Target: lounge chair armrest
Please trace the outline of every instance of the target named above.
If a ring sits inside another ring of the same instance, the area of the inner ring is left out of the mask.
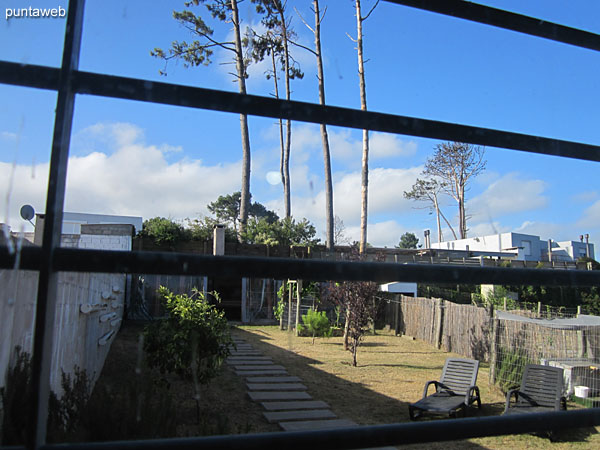
[[[465,405],[468,406],[472,403],[477,400],[480,406],[481,402],[480,397],[480,392],[478,386],[474,385],[473,385],[469,387],[465,396]]]
[[[563,410],[567,410],[567,401],[565,397],[563,395],[559,400],[559,409]]]
[[[432,384],[435,385],[436,389],[436,393],[438,390],[439,382],[437,381],[432,381],[434,380],[426,382],[423,393],[423,398],[427,397],[428,393],[429,386]]]
[[[519,393],[520,393],[518,389],[512,389],[508,391],[507,392],[506,397],[505,408],[504,412],[505,412],[509,409],[511,397],[514,396],[515,398],[515,402],[517,402],[519,397]]]

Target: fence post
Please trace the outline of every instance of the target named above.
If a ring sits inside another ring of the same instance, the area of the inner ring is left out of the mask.
[[[296,298],[297,296],[296,314],[295,327],[297,337],[299,334],[299,326],[298,328],[300,317],[301,293],[302,287],[302,280],[297,280],[296,287]]]
[[[247,296],[247,281],[248,279],[244,277],[243,279],[242,277],[241,308],[242,323],[247,323],[248,321],[248,316],[247,311],[248,313]]]
[[[288,284],[289,291],[288,296],[288,304],[287,331],[290,332],[291,330],[291,323],[292,303],[292,280],[288,280],[287,284]]]
[[[399,317],[400,303],[402,296],[397,294],[395,300],[396,300],[394,304],[394,326],[395,336],[399,336]]]
[[[537,312],[538,318],[541,317],[542,302],[538,302],[538,307]]]
[[[438,299],[437,309],[438,311],[436,329],[436,349],[440,349],[442,344],[443,326],[444,303],[444,299]]]
[[[492,325],[492,337],[491,341],[490,358],[490,371],[489,380],[490,384],[495,384],[496,378],[497,355],[498,351],[498,338],[499,334],[498,331],[499,323],[499,319],[493,317],[493,306],[491,309],[492,319],[491,317]]]

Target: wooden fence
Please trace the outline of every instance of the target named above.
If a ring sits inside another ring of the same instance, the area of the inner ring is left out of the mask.
[[[454,352],[468,357],[486,361],[490,359],[491,329],[490,312],[485,308],[470,305],[456,304],[439,299],[419,298],[400,296],[399,303],[391,301],[386,313],[386,321],[401,334],[405,334],[425,341],[448,352]],[[396,327],[396,318],[392,316],[397,312],[398,316]],[[394,303],[398,304],[397,308]]]

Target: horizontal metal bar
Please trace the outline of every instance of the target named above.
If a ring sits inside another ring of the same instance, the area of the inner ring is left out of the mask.
[[[503,416],[453,419],[424,422],[369,426],[327,430],[300,432],[282,432],[191,438],[184,438],[93,443],[46,445],[44,449],[52,450],[67,449],[72,450],[137,449],[142,450],[163,448],[176,449],[225,449],[256,450],[270,448],[329,450],[342,449],[371,448],[384,446],[447,441],[480,437],[535,432],[556,431],[571,428],[592,427],[600,424],[600,408],[582,409],[582,410]]]
[[[330,125],[438,139],[465,142],[480,145],[593,161],[600,161],[600,146],[478,127],[404,116],[294,101],[289,101],[266,97],[156,82],[146,80],[79,72],[74,75],[75,88],[79,93],[173,105],[207,109],[266,117],[281,118],[313,123],[326,123]]]
[[[337,107],[251,95],[123,77],[83,72],[73,72],[73,89],[79,93],[100,96],[236,113],[244,113],[257,116],[289,119],[299,121],[384,132],[444,140],[467,142],[474,144],[591,161],[600,161],[600,146],[531,135],[391,114]],[[24,65],[0,61],[0,82],[37,88],[53,89],[57,69]]]
[[[198,255],[187,253],[155,252],[130,252],[61,248],[55,250],[54,257],[55,270],[75,272],[131,273],[197,275],[215,277],[230,277],[273,278],[277,279],[296,278],[307,280],[356,280],[381,282],[398,281],[434,283],[497,284],[508,285],[587,286],[600,285],[600,271],[511,268],[481,267],[448,265],[400,264],[395,263],[332,261],[309,259]],[[39,271],[41,250],[35,247],[24,247],[19,268]],[[0,247],[0,268],[13,268],[15,257],[9,254],[7,247]]]
[[[17,63],[5,61],[0,61],[0,83],[10,85],[57,91],[59,86],[60,69],[51,67]]]
[[[555,41],[583,48],[600,51],[600,35],[531,17],[475,3],[459,0],[384,0],[390,3],[407,6],[493,26]]]

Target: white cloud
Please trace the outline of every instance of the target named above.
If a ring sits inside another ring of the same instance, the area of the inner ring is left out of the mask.
[[[183,158],[170,162],[165,157],[172,147],[149,145],[144,142],[142,130],[131,124],[99,124],[85,131],[91,136],[100,130],[106,138],[107,151],[94,151],[84,156],[74,156],[69,159],[65,210],[81,212],[132,215],[142,215],[145,219],[156,216],[177,218],[194,217],[200,213],[206,214],[206,205],[224,193],[238,191],[241,170],[239,162],[206,166],[199,160]],[[43,211],[47,186],[48,162],[34,166],[16,166],[15,181],[10,198],[10,205],[7,221],[12,227],[17,227],[21,221],[18,211],[23,203],[32,204],[38,212]],[[9,180],[12,165],[7,163],[0,163],[0,179]],[[1,198],[5,199],[9,186],[2,186]],[[88,143],[90,148],[94,148],[97,143],[90,137]],[[43,175],[39,177],[32,177],[32,168],[34,173]]]
[[[543,240],[551,238],[551,239],[559,241],[573,239],[575,236],[571,234],[573,228],[573,224],[561,224],[544,222],[530,221],[526,221],[513,230],[505,230],[508,231],[513,231],[519,233],[530,234],[539,236]]]
[[[486,190],[478,196],[467,201],[467,205],[468,213],[472,215],[475,220],[489,219],[490,221],[503,215],[539,209],[548,205],[548,197],[543,195],[547,187],[547,182],[540,180],[536,180],[526,179],[516,172],[512,172],[502,176],[489,184]]]
[[[404,231],[402,226],[393,221],[387,221],[379,222],[387,225],[377,225],[377,215],[400,215],[411,210],[414,205],[403,197],[403,192],[410,189],[416,178],[421,171],[420,167],[405,169],[390,169],[376,168],[371,170],[369,176],[369,216],[368,241],[373,244],[392,246],[398,242],[399,238],[398,232]],[[334,214],[342,219],[347,229],[347,233],[352,240],[357,240],[359,235],[358,229],[360,221],[361,195],[360,172],[334,175]],[[293,190],[292,205],[293,216],[297,218],[307,217],[321,230],[325,230],[325,194],[323,186],[317,191],[310,191],[303,195],[299,195]],[[269,207],[281,210],[281,200],[277,200],[267,203]],[[306,181],[310,177],[296,177]],[[321,177],[318,183],[322,183]],[[392,226],[392,222],[397,225]]]
[[[584,210],[584,211],[580,219],[578,220],[577,225],[581,227],[591,227],[598,228],[600,225],[600,199]]]
[[[586,192],[582,192],[572,195],[571,198],[572,201],[582,203],[586,203],[594,201],[599,198],[598,197],[599,193],[598,191],[584,191]]]
[[[385,133],[372,133],[370,137],[370,155],[373,159],[377,159],[401,157],[411,156],[415,154],[417,150],[417,143],[414,141],[405,141],[396,135]]]
[[[15,142],[17,139],[17,134],[12,132],[5,131],[1,131],[3,132],[0,132],[0,140]]]
[[[386,247],[391,248],[398,244],[403,233],[407,232],[407,229],[394,220],[389,220],[385,221],[372,223],[369,221],[367,230],[368,238],[368,243],[375,247]],[[358,226],[346,227],[346,235],[349,237],[350,241],[359,241],[360,237],[360,227]],[[422,239],[420,238],[419,242],[422,243]]]

